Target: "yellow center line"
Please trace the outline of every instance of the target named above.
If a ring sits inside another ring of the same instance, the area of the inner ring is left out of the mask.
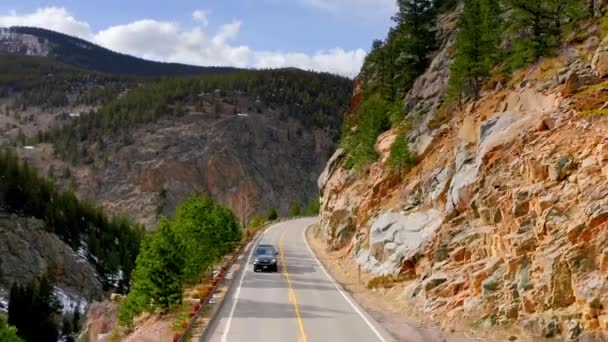
[[[289,290],[289,300],[293,303],[295,310],[300,332],[300,339],[297,341],[303,342],[307,341],[303,323],[301,316],[296,294],[294,289],[293,289],[289,273],[288,274],[287,264],[285,260],[284,249],[284,240],[287,230],[285,228],[281,235],[279,245],[280,243],[280,254],[282,269],[284,275],[287,281],[288,286]]]

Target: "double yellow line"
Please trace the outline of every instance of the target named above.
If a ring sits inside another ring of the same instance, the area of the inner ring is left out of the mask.
[[[287,230],[285,228],[281,235],[279,245],[280,243],[280,255],[282,268],[282,272],[286,278],[289,290],[289,298],[290,302],[294,305],[295,310],[300,332],[300,342],[305,342],[307,341],[303,323],[301,316],[296,294],[291,282],[290,276],[288,272],[287,265],[285,261],[284,248],[284,240]]]

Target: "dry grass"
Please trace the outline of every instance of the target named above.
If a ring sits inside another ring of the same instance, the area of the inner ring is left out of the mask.
[[[445,123],[449,122],[455,112],[458,111],[458,106],[456,103],[452,103],[444,102],[437,110],[434,118],[430,120],[429,125],[430,129],[437,129]]]
[[[524,68],[516,72],[513,75],[511,79],[508,83],[507,85],[510,87],[512,87],[522,82],[527,74],[528,73],[528,69]]]
[[[539,68],[540,70],[538,76],[536,77],[538,81],[546,81],[550,79],[556,75],[558,71],[564,67],[565,63],[562,57],[553,57],[551,58],[546,58],[540,63]]]
[[[582,116],[608,116],[608,108],[604,108],[608,102],[608,81],[604,81],[604,82],[592,85],[573,95],[573,108]]]
[[[391,288],[397,284],[397,283],[401,283],[415,278],[415,275],[409,274],[402,274],[404,275],[392,276],[394,275],[382,276],[378,276],[371,279],[366,285],[368,289],[383,288]]]

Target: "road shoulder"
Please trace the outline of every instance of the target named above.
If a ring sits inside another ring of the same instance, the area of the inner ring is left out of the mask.
[[[399,299],[402,295],[404,288],[396,287],[391,289],[369,290],[364,285],[373,277],[365,272],[361,271],[361,282],[359,282],[358,269],[356,264],[346,251],[328,251],[325,244],[316,235],[316,224],[306,230],[305,237],[316,256],[331,275],[360,306],[397,340],[414,342],[435,341],[444,341],[457,342],[475,340],[466,336],[447,333],[427,323],[419,323],[425,321],[421,316],[416,317],[416,312],[407,312],[405,302]]]

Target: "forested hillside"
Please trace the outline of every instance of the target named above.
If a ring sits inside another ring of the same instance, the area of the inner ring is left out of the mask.
[[[10,54],[0,54],[0,68],[4,71],[0,75],[0,98],[11,98],[12,100],[5,110],[16,110],[23,111],[32,106],[42,106],[48,108],[64,107],[70,104],[76,104],[99,105],[108,102],[130,87],[135,87],[139,82],[152,81],[148,79],[106,74],[80,69],[45,57],[25,56]]]
[[[349,152],[351,158],[350,165],[363,165],[378,158],[372,146],[380,134],[392,127],[405,134],[418,124],[416,116],[426,114],[420,110],[419,98],[405,96],[412,88],[418,77],[427,70],[433,57],[437,56],[441,42],[445,43],[457,32],[455,42],[446,53],[453,61],[450,68],[448,92],[434,99],[440,108],[431,125],[437,127],[449,120],[449,114],[471,99],[478,99],[484,86],[489,89],[498,84],[504,85],[515,71],[545,56],[551,56],[558,53],[564,39],[577,40],[576,29],[599,10],[594,1],[577,0],[559,1],[477,0],[466,1],[446,0],[398,0],[399,12],[392,18],[395,23],[384,40],[375,40],[358,77],[362,80],[361,94],[354,99],[354,105],[348,115],[343,131],[342,144]],[[437,32],[437,16],[455,10],[462,12],[454,31]],[[373,105],[366,105],[365,101],[374,101]]]
[[[184,116],[188,111],[222,113],[224,104],[230,105],[232,114],[261,112],[262,106],[281,107],[282,111],[279,120],[297,119],[307,128],[314,127],[325,130],[336,140],[342,120],[336,114],[344,108],[350,91],[350,83],[344,78],[327,74],[317,74],[296,70],[243,71],[224,75],[211,75],[198,78],[166,79],[131,91],[127,96],[113,100],[94,113],[80,117],[72,124],[45,133],[42,139],[54,142],[59,153],[72,153],[77,150],[77,145],[84,146],[81,142],[98,142],[102,145],[117,135],[126,136],[139,125],[156,121],[161,118]],[[243,96],[252,100],[245,106],[241,103]],[[79,156],[63,155],[77,161]]]
[[[97,72],[116,74],[143,76],[175,76],[198,75],[213,73],[224,73],[233,71],[238,69],[227,67],[207,67],[186,65],[182,64],[154,62],[111,51],[81,39],[45,29],[32,27],[11,27],[2,31],[3,34],[0,38],[0,52],[6,52],[18,54],[38,54],[45,57],[50,57],[67,64]],[[36,38],[38,47],[33,48],[24,42],[23,35]]]
[[[42,57],[2,55],[0,61],[10,71],[4,74],[0,105],[1,142],[21,147],[20,155],[64,189],[71,189],[82,198],[101,201],[105,208],[117,214],[129,213],[152,228],[161,216],[172,214],[177,204],[193,193],[206,192],[237,211],[241,220],[247,220],[275,206],[283,216],[287,214],[290,207],[305,207],[313,200],[315,179],[339,138],[343,113],[352,90],[352,82],[346,78],[329,74],[308,72],[292,68],[273,70],[240,71],[191,77],[150,78],[105,74],[81,69]],[[176,174],[170,171],[172,163],[178,163],[189,171]],[[235,177],[219,177],[225,167]]]
[[[34,217],[44,221],[46,230],[57,235],[75,251],[80,251],[95,268],[105,288],[125,291],[129,289],[130,281],[143,232],[143,228],[134,224],[124,217],[109,218],[96,206],[80,202],[72,192],[63,192],[56,189],[53,183],[38,176],[36,171],[18,159],[14,152],[0,150],[0,208],[22,216]]]

